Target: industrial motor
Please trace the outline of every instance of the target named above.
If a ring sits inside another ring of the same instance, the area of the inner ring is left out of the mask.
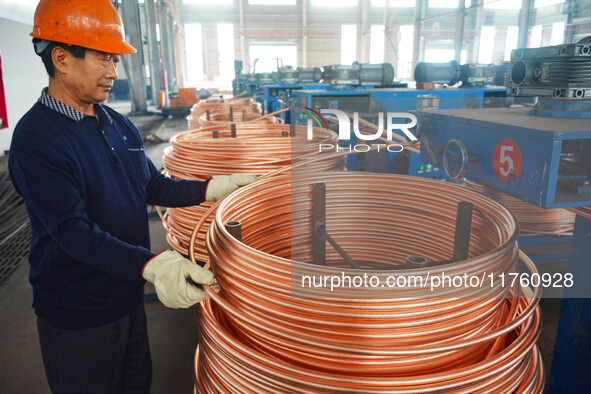
[[[388,63],[376,64],[365,64],[354,62],[352,65],[333,65],[324,67],[323,80],[335,88],[341,88],[349,85],[354,86],[374,86],[378,87],[391,85],[394,77],[394,69],[392,65]]]
[[[454,85],[461,81],[463,86],[480,86],[494,83],[495,71],[495,67],[491,64],[468,64],[460,65],[457,61],[453,60],[447,63],[433,63],[419,62],[415,68],[414,73],[415,82],[426,83],[430,83]]]
[[[322,78],[322,71],[319,67],[299,68],[299,66],[297,70],[299,82],[304,83],[308,83],[319,82]]]
[[[536,48],[516,49],[512,51],[507,94],[514,96],[529,96],[586,99],[591,98],[591,36],[585,38],[574,44],[567,44]]]
[[[289,84],[298,83],[299,79],[298,72],[294,70],[292,66],[288,66],[281,69],[278,72],[278,77],[280,82],[285,84]]]

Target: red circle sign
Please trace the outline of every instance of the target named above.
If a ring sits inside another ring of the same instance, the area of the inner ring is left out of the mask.
[[[495,148],[493,156],[493,168],[499,180],[504,183],[508,182],[510,178],[516,179],[521,171],[522,163],[522,159],[520,150],[517,144],[512,139],[504,139],[499,142]]]

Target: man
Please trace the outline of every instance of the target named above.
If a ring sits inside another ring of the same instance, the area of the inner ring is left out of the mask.
[[[253,175],[222,176],[206,181],[176,181],[161,175],[146,156],[140,134],[128,118],[99,103],[106,99],[115,79],[119,55],[137,52],[124,39],[122,24],[117,11],[108,0],[41,0],[37,7],[32,35],[36,53],[41,57],[49,76],[49,84],[38,101],[16,126],[10,151],[9,168],[14,185],[26,203],[33,231],[30,255],[30,274],[44,366],[52,391],[58,393],[121,393],[149,392],[151,380],[151,364],[143,302],[144,279],[154,283],[159,299],[170,308],[184,308],[194,305],[206,297],[203,291],[193,283],[209,284],[213,279],[212,273],[192,263],[174,251],[166,251],[155,256],[150,250],[146,204],[178,207],[198,204],[205,200],[215,201],[239,187],[255,180]]]

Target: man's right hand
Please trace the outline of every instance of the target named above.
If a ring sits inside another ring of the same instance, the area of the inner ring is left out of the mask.
[[[208,297],[204,291],[190,282],[201,284],[210,284],[214,278],[212,272],[201,267],[184,258],[180,253],[171,250],[167,250],[155,256],[145,264],[142,274],[143,278],[154,284],[159,300],[166,306],[170,308],[187,308],[198,303]]]

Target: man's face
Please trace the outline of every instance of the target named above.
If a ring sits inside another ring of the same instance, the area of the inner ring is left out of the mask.
[[[68,83],[68,89],[77,101],[88,103],[96,104],[107,99],[114,82],[118,76],[116,69],[121,57],[116,54],[110,54],[89,49],[88,48],[84,59],[77,59],[72,56],[67,79]]]

